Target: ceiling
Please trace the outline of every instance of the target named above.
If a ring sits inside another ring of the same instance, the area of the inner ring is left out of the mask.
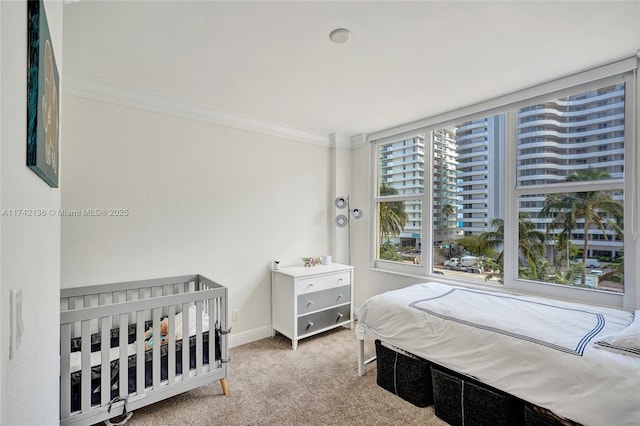
[[[640,45],[640,2],[585,1],[555,2],[526,1],[498,2],[472,1],[356,2],[180,1],[72,1],[64,5],[63,50],[63,72],[102,80],[205,107],[227,111],[243,117],[322,134],[352,135],[370,133],[465,106],[570,74],[636,55]],[[350,29],[353,35],[349,43],[335,44],[328,39],[330,31],[341,26]]]

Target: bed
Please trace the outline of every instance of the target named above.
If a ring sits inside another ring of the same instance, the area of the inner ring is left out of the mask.
[[[61,290],[60,339],[60,425],[89,425],[119,417],[119,421],[127,421],[133,410],[214,381],[220,381],[224,395],[228,393],[226,381],[228,366],[227,289],[200,274],[65,289]]]
[[[372,361],[364,359],[364,336],[370,335],[388,345],[512,395],[534,406],[549,410],[559,416],[586,425],[640,425],[640,311],[630,312],[542,298],[515,295],[502,292],[452,286],[435,282],[414,285],[375,296],[367,300],[357,312],[358,366],[360,375],[364,374],[366,365]]]

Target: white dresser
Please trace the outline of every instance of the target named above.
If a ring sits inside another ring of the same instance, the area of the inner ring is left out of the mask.
[[[285,267],[273,272],[272,279],[272,331],[274,336],[278,332],[291,339],[293,351],[297,348],[298,340],[340,326],[350,326],[353,316],[352,300],[353,288],[353,267],[348,265],[336,264],[307,267],[301,266]]]

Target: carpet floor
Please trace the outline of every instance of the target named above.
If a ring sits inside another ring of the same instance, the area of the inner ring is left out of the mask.
[[[231,349],[228,380],[229,394],[224,396],[218,381],[135,411],[127,425],[296,425],[407,425],[440,426],[447,424],[435,416],[433,407],[418,408],[376,385],[376,363],[369,364],[365,376],[359,377],[357,373],[357,345],[353,330],[340,328],[299,341],[297,351],[292,351],[290,340],[279,334],[272,338],[267,338]],[[365,343],[367,359],[375,354],[373,340],[367,339]]]

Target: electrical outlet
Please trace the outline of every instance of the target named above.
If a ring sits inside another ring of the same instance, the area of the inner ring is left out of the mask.
[[[239,311],[238,309],[234,309],[233,311],[232,309],[232,321],[237,321],[238,319]]]
[[[10,351],[9,355],[10,359],[15,358],[18,349],[21,343],[24,330],[22,315],[22,290],[19,286],[10,290]]]

